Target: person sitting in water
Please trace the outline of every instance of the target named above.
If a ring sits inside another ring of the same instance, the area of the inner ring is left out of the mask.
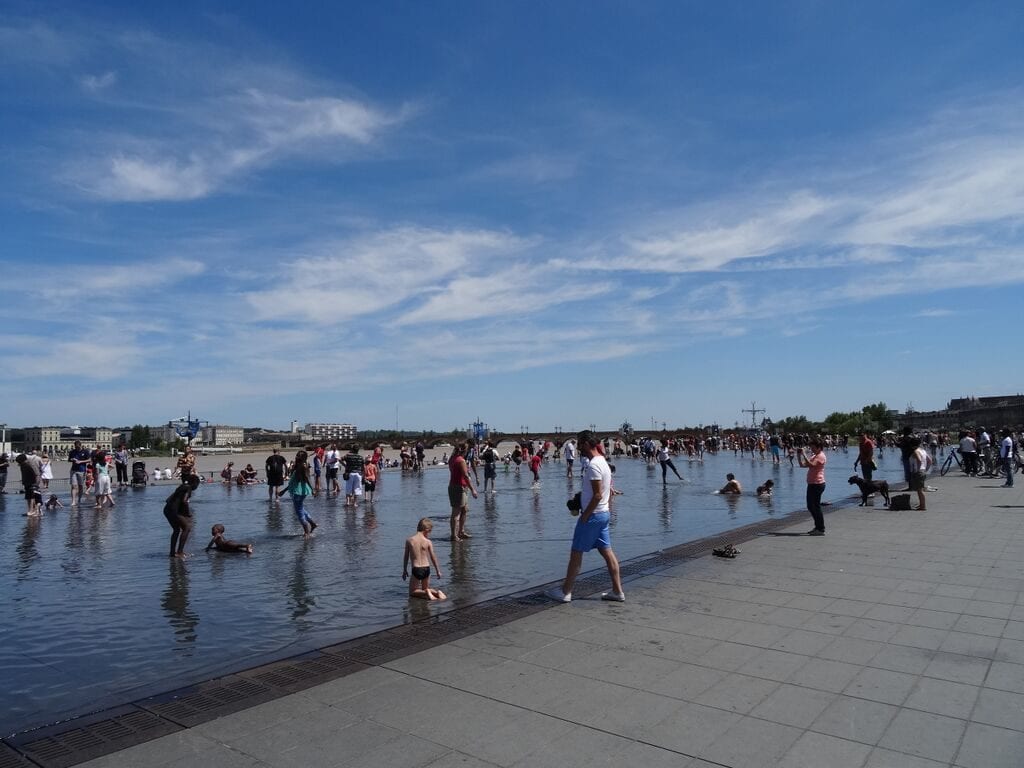
[[[406,540],[403,561],[403,580],[409,579],[410,560],[412,566],[411,571],[412,577],[409,581],[409,597],[430,600],[444,600],[447,596],[440,590],[430,588],[429,581],[432,563],[438,578],[441,578],[441,573],[432,544],[429,538],[433,525],[429,518],[424,517],[419,520],[416,533]]]
[[[64,506],[56,495],[57,494],[51,494],[49,498],[45,504],[45,509],[49,511],[51,510],[55,510]]]
[[[234,468],[234,462],[229,461],[223,469],[222,468],[221,477],[226,484],[230,484],[232,480],[234,473],[233,466]]]
[[[249,554],[253,553],[253,544],[249,543],[241,543],[228,540],[224,537],[225,527],[221,524],[215,524],[212,528],[211,532],[213,537],[205,549],[207,551],[213,548],[221,552],[243,552]]]
[[[774,484],[773,480],[770,479],[765,481],[765,483],[757,487],[756,494],[758,497],[765,496],[771,496],[773,492]]]
[[[251,464],[247,464],[245,468],[239,472],[239,476],[244,484],[255,484],[257,481],[257,472]]]
[[[719,491],[720,494],[735,494],[737,495],[742,493],[742,486],[736,479],[733,473],[728,473],[726,477],[728,482]]]

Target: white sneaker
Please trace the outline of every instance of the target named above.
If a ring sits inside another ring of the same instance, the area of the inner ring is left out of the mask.
[[[616,592],[612,591],[602,593],[601,599],[605,601],[625,602],[625,596],[623,592]]]
[[[556,587],[545,592],[545,595],[556,602],[567,603],[571,602],[572,598],[571,593],[564,593],[561,587]]]

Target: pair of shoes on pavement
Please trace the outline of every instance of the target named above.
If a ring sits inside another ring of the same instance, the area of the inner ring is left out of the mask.
[[[807,535],[812,536],[824,536],[826,531],[815,528],[809,531]]]
[[[564,592],[561,587],[556,587],[545,592],[546,596],[553,601],[563,603],[569,603],[572,599],[572,594]],[[624,593],[611,591],[612,592],[605,592],[601,594],[601,599],[605,601],[620,602],[625,602],[625,597]]]

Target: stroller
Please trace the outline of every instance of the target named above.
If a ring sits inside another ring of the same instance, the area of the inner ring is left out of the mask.
[[[145,462],[141,461],[137,461],[132,464],[131,485],[134,487],[139,485],[143,486],[147,485],[148,480],[148,476]]]

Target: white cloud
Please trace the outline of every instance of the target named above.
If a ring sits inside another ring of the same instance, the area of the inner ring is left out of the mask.
[[[101,296],[111,296],[117,292],[130,290],[133,295],[139,296],[152,289],[165,287],[202,274],[206,266],[197,260],[178,258],[169,258],[160,260],[145,260],[127,264],[79,266],[62,266],[57,270],[42,272],[27,277],[26,281],[39,296],[46,300],[65,301],[81,298],[93,298]]]
[[[298,258],[288,266],[282,282],[272,289],[249,292],[244,296],[260,320],[274,319],[332,325],[393,308],[414,297],[420,297],[444,290],[447,283],[475,262],[484,263],[525,247],[528,241],[505,233],[485,230],[448,230],[402,227],[319,247],[320,255]]]
[[[117,82],[118,77],[116,72],[112,71],[108,71],[100,75],[85,75],[80,80],[83,89],[89,92],[95,93],[109,88]]]
[[[346,158],[336,143],[362,145],[371,144],[386,128],[403,120],[408,110],[389,113],[352,99],[315,97],[290,98],[252,88],[241,94],[226,93],[183,108],[180,114],[180,137],[153,139],[139,137],[107,139],[112,146],[106,155],[84,163],[71,175],[84,191],[111,202],[191,200],[208,196],[241,174],[279,161],[286,156],[330,149],[332,163]]]
[[[458,322],[486,318],[515,317],[523,313],[554,309],[564,304],[590,299],[610,293],[615,287],[615,282],[578,279],[567,283],[552,280],[555,272],[547,268],[519,265],[515,268],[475,275],[457,276],[442,290],[427,297],[424,303],[399,318],[399,324]]]

